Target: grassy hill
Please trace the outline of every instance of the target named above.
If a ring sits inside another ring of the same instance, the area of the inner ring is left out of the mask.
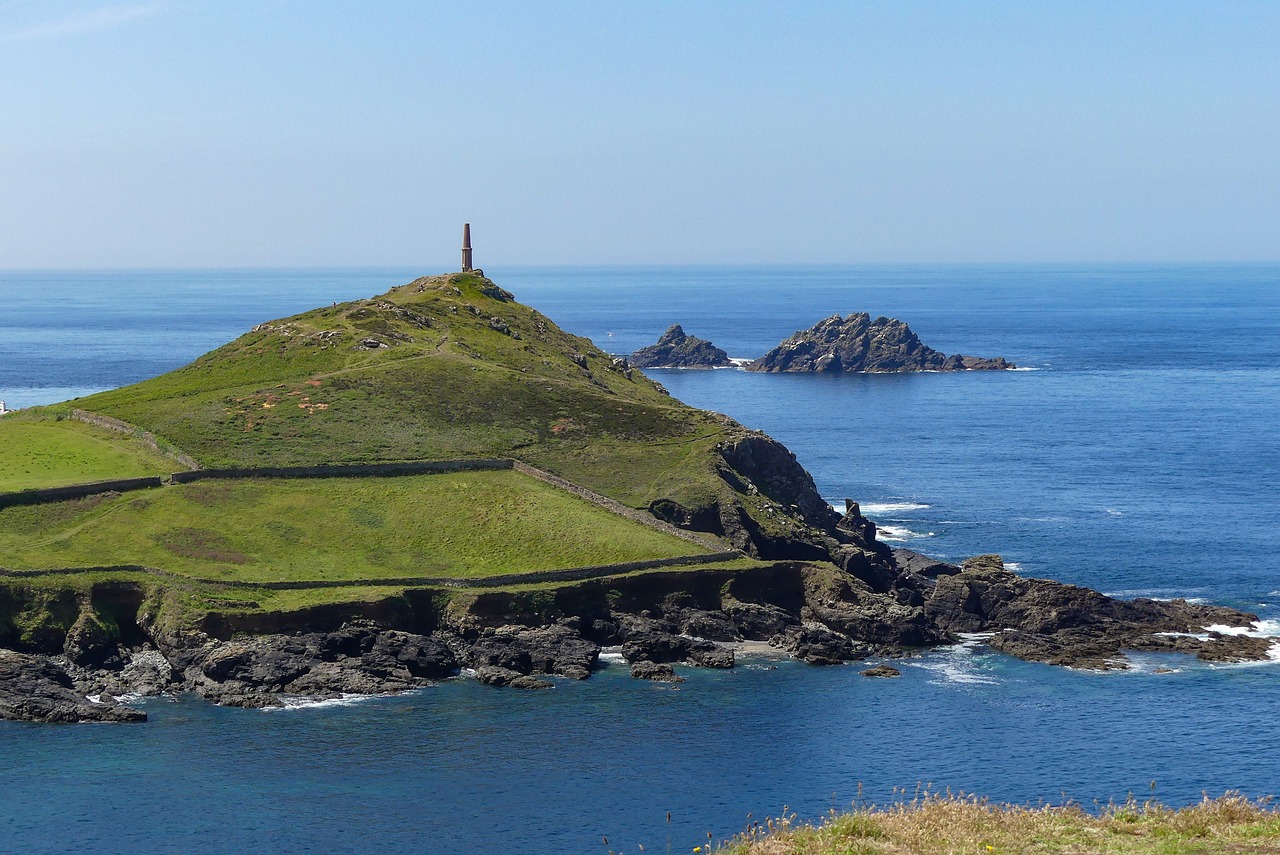
[[[0,422],[0,492],[56,487],[78,483],[165,474],[182,467],[135,437],[69,419],[58,419],[46,413],[19,412],[7,415]]]
[[[583,338],[571,336],[479,275],[454,274],[420,279],[372,299],[340,304],[265,324],[173,373],[77,401],[83,409],[110,415],[160,435],[210,467],[415,460],[466,457],[513,456],[559,473],[636,508],[662,497],[704,507],[727,490],[713,471],[711,450],[731,432],[723,421],[674,401],[640,373],[630,371]]]
[[[68,419],[70,403],[0,418],[0,491],[172,472],[188,467],[168,458],[186,454],[207,469],[505,457],[524,461],[636,509],[660,508],[662,517],[719,537],[761,558],[823,557],[818,541],[834,516],[787,449],[723,417],[685,406],[630,366],[555,325],[480,275],[453,274],[419,279],[370,299],[334,305],[263,324],[174,372],[73,402],[77,409],[123,423],[120,433]],[[139,586],[183,621],[216,611],[253,614],[334,606],[359,615],[364,604],[384,602],[407,579],[495,576],[695,555],[708,551],[514,471],[371,478],[206,480],[114,495],[0,509],[0,568],[49,571],[37,576],[0,572],[0,607],[8,596],[17,638],[39,637],[46,624],[65,633],[80,600],[97,600],[114,585]],[[267,582],[359,582],[361,586],[277,589],[260,587]],[[153,567],[167,576],[118,569],[66,574],[68,568]],[[733,561],[722,567],[756,567],[757,561]]]

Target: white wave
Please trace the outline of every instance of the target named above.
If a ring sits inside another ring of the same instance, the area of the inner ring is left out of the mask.
[[[905,527],[893,526],[877,526],[877,535],[878,539],[886,541],[903,542],[910,540],[926,538],[935,536],[935,532],[916,532]]]
[[[975,656],[976,648],[995,634],[990,632],[982,633],[960,633],[961,642],[955,645],[938,648],[916,661],[907,662],[912,666],[921,668],[936,675],[930,682],[941,684],[970,685],[995,685],[1001,682],[998,678],[984,670],[980,659]]]
[[[1280,637],[1280,620],[1261,620],[1253,622],[1250,627],[1236,627],[1220,624],[1205,626],[1205,632],[1215,632],[1222,635],[1235,636],[1244,636],[1257,638]]]
[[[601,648],[598,659],[601,663],[614,664],[625,664],[625,659],[619,646]]]
[[[1124,516],[1124,512],[1114,508],[1104,508],[1104,511],[1108,514],[1117,517]]]
[[[1007,369],[1005,370],[1021,372],[1034,371],[1045,370],[1041,367],[1034,367],[1020,366],[1015,368]]]
[[[929,504],[907,501],[901,502],[865,503],[860,505],[862,512],[870,515],[907,512],[931,508]]]
[[[387,697],[387,695],[379,695],[348,693],[342,693],[340,697],[327,699],[316,699],[305,696],[280,695],[279,699],[282,705],[262,708],[262,712],[270,712],[286,710],[314,709],[318,708],[354,705],[366,701],[382,697]]]
[[[1173,588],[1145,588],[1141,589],[1121,589],[1103,592],[1104,596],[1123,599],[1139,598],[1150,599],[1160,601],[1166,601],[1181,599],[1191,603],[1203,603],[1207,601],[1203,598],[1190,596],[1191,591],[1200,590],[1196,589],[1185,590]]]
[[[743,367],[755,361],[754,359],[750,358],[730,357],[729,360],[732,363],[733,367]]]
[[[1013,562],[1006,561],[1004,564],[1005,569],[1009,570],[1016,573],[1021,572],[1022,568],[1020,562]]]
[[[87,695],[86,700],[93,704],[101,704],[102,702],[100,694],[95,694],[93,695]]]

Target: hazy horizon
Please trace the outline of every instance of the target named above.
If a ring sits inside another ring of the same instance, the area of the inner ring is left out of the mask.
[[[462,222],[470,222],[480,267],[939,264],[1265,264],[1280,261],[1280,52],[1280,5],[1257,2],[1094,2],[1045,6],[1014,2],[776,3],[473,5],[144,2],[0,1],[0,270],[410,268],[436,271],[456,268]]]

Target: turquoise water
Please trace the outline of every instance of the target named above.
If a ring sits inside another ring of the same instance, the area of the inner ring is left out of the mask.
[[[679,690],[631,681],[616,664],[586,682],[526,695],[457,680],[405,696],[267,713],[217,708],[189,699],[147,701],[151,722],[137,727],[0,725],[0,851],[403,851],[622,852],[684,850],[787,806],[805,816],[926,783],[1020,802],[1123,799],[1129,791],[1179,804],[1234,788],[1256,796],[1277,792],[1280,741],[1271,723],[1280,698],[1280,670],[1274,665],[1211,667],[1175,657],[1144,657],[1133,674],[1082,674],[1014,660],[976,646],[960,646],[909,660],[900,680],[866,680],[856,670],[761,662],[729,673],[689,670]],[[1280,619],[1277,511],[1280,468],[1280,267],[1233,267],[488,270],[494,279],[566,327],[618,353],[649,343],[671,322],[748,358],[830,313],[864,311],[901,317],[937,350],[1006,357],[1033,370],[990,374],[826,377],[754,375],[732,370],[653,372],[676,396],[768,431],[790,445],[834,504],[851,496],[899,543],[945,558],[998,550],[1024,571],[1128,595],[1185,596],[1250,608],[1268,621]],[[334,300],[368,296],[414,277],[413,271],[0,273],[0,397],[11,406],[47,402],[132,381],[176,366],[260,322]]]

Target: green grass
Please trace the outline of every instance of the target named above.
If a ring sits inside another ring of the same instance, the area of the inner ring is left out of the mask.
[[[625,519],[535,479],[510,471],[375,478],[211,480],[110,496],[0,510],[0,553],[8,569],[43,569],[132,564],[158,568],[195,578],[224,581],[341,580],[410,577],[475,577],[664,558],[706,552],[698,546]]]
[[[992,804],[979,799],[931,796],[884,808],[868,808],[833,814],[817,827],[785,819],[755,825],[739,838],[724,845],[700,847],[698,851],[720,855],[961,855],[1208,855],[1224,853],[1280,853],[1280,816],[1269,804],[1231,794],[1180,809],[1170,809],[1154,802],[1113,805],[1094,815],[1078,807],[1032,807]]]
[[[690,506],[706,506],[726,490],[712,469],[712,449],[729,433],[721,421],[666,396],[637,370],[628,378],[592,342],[566,333],[531,308],[502,299],[490,281],[455,273],[399,286],[379,297],[316,310],[263,325],[181,369],[135,385],[85,398],[77,405],[141,426],[194,456],[206,467],[304,464],[511,456],[545,467],[632,506],[641,508],[656,498],[670,498]],[[370,351],[360,343],[371,336],[387,345]],[[493,329],[495,317],[511,334]]]
[[[79,483],[166,474],[183,468],[133,437],[69,419],[57,420],[51,416],[29,415],[24,412],[0,417],[0,492],[61,486]]]

